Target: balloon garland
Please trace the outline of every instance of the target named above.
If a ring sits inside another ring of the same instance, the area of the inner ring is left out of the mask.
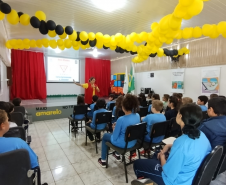
[[[44,35],[49,35],[50,37],[54,37],[58,35],[61,38],[57,40],[50,40],[48,43],[48,39],[36,40],[31,40],[29,44],[26,44],[24,40],[28,43],[28,39],[20,40],[14,40],[7,41],[6,46],[7,48],[22,49],[32,47],[48,47],[64,49],[73,47],[76,50],[80,48],[84,49],[95,46],[99,49],[101,48],[114,50],[119,53],[129,52],[133,55],[138,54],[132,61],[138,63],[143,61],[152,56],[164,56],[165,52],[161,47],[163,43],[170,44],[172,43],[174,39],[182,39],[180,38],[188,39],[193,37],[198,38],[203,35],[212,38],[216,38],[221,34],[226,38],[226,22],[221,22],[217,25],[213,25],[205,24],[201,29],[200,27],[179,29],[181,28],[182,19],[187,20],[199,14],[203,8],[203,2],[208,0],[180,0],[173,13],[165,16],[161,19],[159,23],[155,22],[151,24],[151,28],[152,32],[149,33],[145,32],[137,33],[133,32],[126,36],[119,33],[111,36],[107,34],[104,35],[100,32],[94,33],[92,32],[88,33],[84,31],[80,32],[76,32],[71,26],[62,27],[61,25],[56,25],[55,21],[49,20],[46,23],[46,17],[45,13],[41,11],[37,11],[34,16],[30,17],[29,15],[22,12],[17,12],[6,3],[0,2],[0,20],[4,19],[6,14],[7,21],[14,25],[20,23],[25,26],[30,24],[34,28],[39,29],[40,33]],[[134,44],[135,42],[142,45],[138,46]],[[146,42],[144,45],[140,43]]]

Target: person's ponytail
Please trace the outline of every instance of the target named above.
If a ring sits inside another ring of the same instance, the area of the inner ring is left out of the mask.
[[[198,129],[188,125],[185,125],[183,129],[182,130],[184,134],[188,135],[188,137],[192,139],[196,139],[200,137],[200,131]]]

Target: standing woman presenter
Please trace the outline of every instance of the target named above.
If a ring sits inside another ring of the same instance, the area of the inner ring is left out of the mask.
[[[93,95],[97,95],[100,91],[98,87],[95,83],[95,79],[96,78],[92,77],[89,80],[89,82],[84,84],[76,83],[73,79],[73,82],[77,85],[82,87],[85,88],[85,103],[90,104],[92,104],[92,99]]]

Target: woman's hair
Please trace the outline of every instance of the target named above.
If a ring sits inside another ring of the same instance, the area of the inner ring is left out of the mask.
[[[218,97],[218,95],[216,94],[211,94],[210,97],[210,99]]]
[[[155,108],[156,111],[162,111],[163,107],[163,102],[159,100],[153,100],[152,103],[152,107]]]
[[[85,105],[84,98],[83,96],[78,96],[77,99],[77,105]]]
[[[144,93],[140,93],[139,96],[140,97],[142,101],[146,101],[146,98]]]
[[[96,78],[92,77],[89,79],[89,83],[90,82],[94,79]]]
[[[9,108],[10,110],[9,103],[8,102],[0,101],[0,109],[5,111],[6,112],[9,119],[10,121],[10,115]]]
[[[115,103],[116,109],[116,116],[118,117],[119,110],[120,112],[122,109],[122,102],[124,98],[122,95],[120,96],[116,99],[116,105]]]
[[[4,110],[0,109],[0,125],[5,122],[6,122],[7,118],[7,114]]]
[[[9,108],[9,113],[11,113],[14,109],[14,105],[10,102],[8,102]]]
[[[160,100],[160,98],[159,94],[156,94],[152,95],[152,99],[153,98],[156,100]]]
[[[97,109],[105,108],[106,104],[105,100],[103,99],[98,99],[96,103],[96,106],[99,108]]]
[[[169,103],[172,103],[175,109],[176,108],[177,110],[178,101],[177,97],[173,96],[170,96],[169,99]]]
[[[152,96],[151,92],[150,94],[149,92],[148,97],[151,98]]]
[[[127,94],[124,98],[122,102],[122,104],[123,108],[127,111],[133,111],[135,114],[138,110],[139,112],[139,103],[137,97],[133,95],[129,94]]]
[[[164,94],[163,97],[164,97],[167,102],[170,96],[168,94]]]
[[[115,95],[114,94],[110,94],[109,97],[110,99],[111,97],[114,101],[115,98]]]
[[[189,97],[184,97],[182,100],[182,104],[184,105],[188,104],[193,103],[193,100]]]
[[[182,116],[182,121],[183,121],[185,125],[183,129],[182,130],[184,134],[188,135],[189,138],[194,139],[199,138],[200,134],[200,130],[199,132],[198,128],[202,119],[202,111],[200,107],[200,106],[193,104],[188,104],[183,106],[182,106],[179,112]]]
[[[21,102],[21,99],[19,98],[14,98],[12,101],[12,102],[14,105],[15,106],[20,106]]]

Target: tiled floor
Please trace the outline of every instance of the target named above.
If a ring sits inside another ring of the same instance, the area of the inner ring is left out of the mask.
[[[38,156],[42,174],[42,183],[46,182],[50,185],[94,185],[124,185],[122,184],[128,185],[132,180],[136,178],[133,171],[133,166],[131,165],[127,166],[129,183],[125,183],[125,176],[124,171],[123,164],[115,160],[110,155],[109,160],[109,169],[103,168],[97,163],[97,160],[100,156],[100,144],[98,144],[98,150],[99,154],[96,154],[95,149],[95,144],[88,141],[88,145],[85,147],[85,133],[79,131],[75,139],[74,134],[69,134],[68,125],[68,119],[59,119],[53,120],[35,122],[29,126],[29,133],[32,137],[31,147],[35,152]],[[211,183],[211,185],[226,185],[226,173],[219,175],[216,180]]]

